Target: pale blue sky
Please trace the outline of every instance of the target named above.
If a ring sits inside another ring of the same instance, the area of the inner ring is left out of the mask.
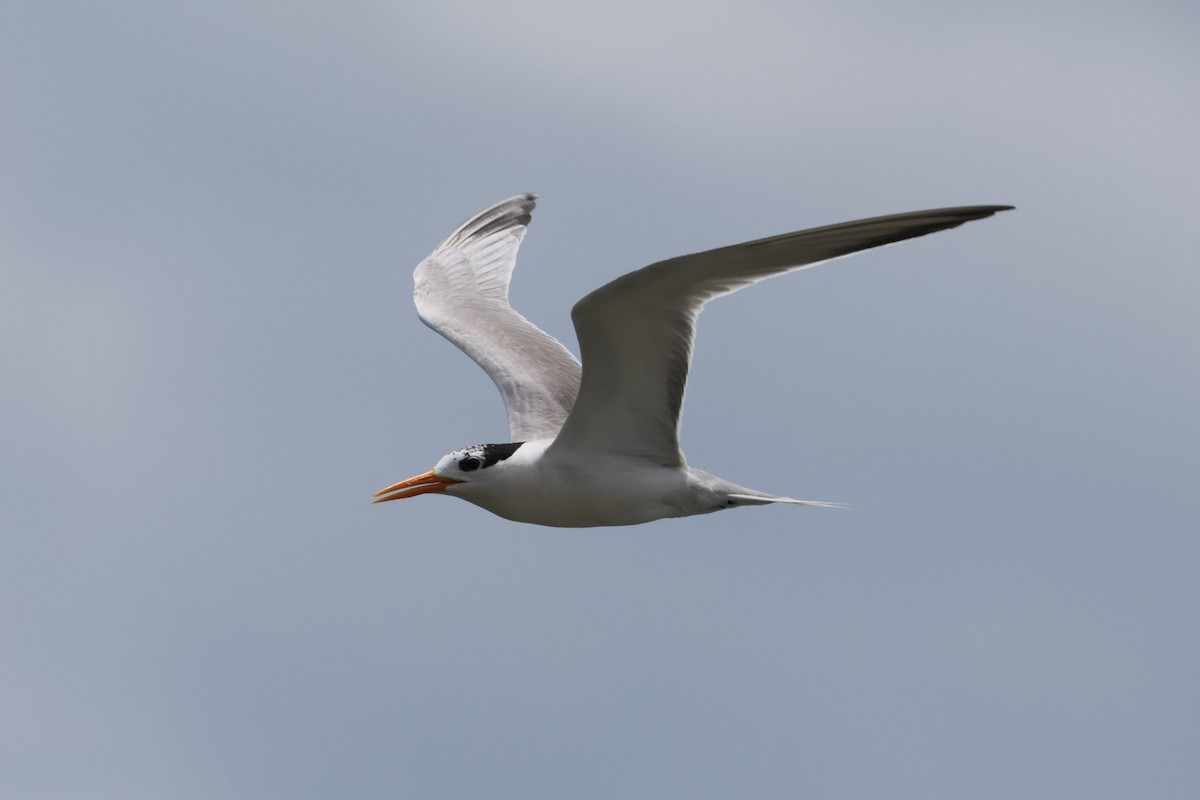
[[[1197,11],[1185,3],[606,3],[17,2],[0,12],[0,436],[0,796],[15,798],[726,798],[731,797],[1196,798],[1200,718],[1197,565],[1200,561],[1200,323]],[[683,428],[691,463],[765,491],[849,503],[852,511],[764,507],[626,529],[563,531],[516,525],[442,497],[371,507],[369,494],[465,444],[506,439],[503,407],[483,373],[418,321],[409,298],[412,267],[468,214],[524,190],[542,196],[512,287],[514,305],[574,349],[569,305],[601,282],[660,258],[815,225],[934,206],[1011,202],[1018,211],[771,282],[713,304],[703,317]]]

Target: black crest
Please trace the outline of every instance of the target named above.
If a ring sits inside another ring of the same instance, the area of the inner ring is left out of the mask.
[[[466,473],[477,469],[489,467],[508,458],[520,448],[524,442],[514,442],[516,443],[492,444],[486,444],[478,445],[465,449],[465,456],[458,461],[458,468]]]

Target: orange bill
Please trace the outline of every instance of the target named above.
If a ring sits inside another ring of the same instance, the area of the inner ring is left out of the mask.
[[[448,487],[461,481],[436,475],[432,470],[394,484],[374,494],[374,503],[378,503],[412,497],[427,493],[438,493],[445,492]]]

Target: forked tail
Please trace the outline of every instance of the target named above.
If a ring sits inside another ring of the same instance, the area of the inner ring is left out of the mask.
[[[814,507],[848,509],[849,506],[841,503],[821,501],[801,500],[785,497],[767,495],[731,494],[727,497],[741,504],[753,505],[757,504],[784,503]]]

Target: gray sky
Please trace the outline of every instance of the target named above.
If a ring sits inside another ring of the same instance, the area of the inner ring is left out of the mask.
[[[512,3],[16,2],[0,11],[0,453],[0,795],[9,798],[713,798],[746,797],[1193,798],[1198,796],[1200,539],[1200,357],[1198,12],[1188,3]],[[820,224],[948,204],[1015,203],[1018,211],[772,282],[711,305],[703,318],[683,428],[691,463],[761,490],[851,504],[851,511],[766,507],[624,529],[565,531],[517,525],[442,497],[371,507],[369,494],[464,444],[506,440],[503,407],[483,373],[415,319],[410,270],[468,214],[523,190],[542,195],[511,293],[516,307],[574,348],[569,305],[601,282],[660,258]]]

